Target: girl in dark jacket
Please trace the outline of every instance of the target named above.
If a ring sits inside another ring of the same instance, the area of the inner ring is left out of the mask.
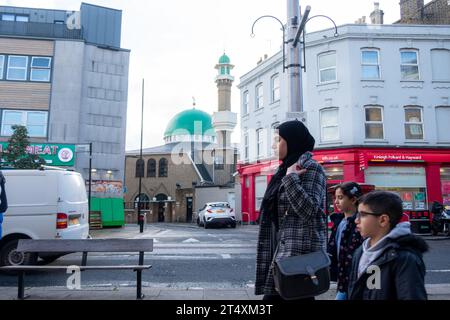
[[[331,276],[332,280],[337,281],[337,293],[336,300],[347,300],[348,296],[348,287],[354,251],[359,248],[363,241],[362,237],[356,229],[356,223],[355,223],[358,205],[358,200],[362,195],[362,190],[359,184],[353,182],[349,182],[337,186],[335,192],[335,204],[340,213],[332,216],[333,226],[332,232],[328,244],[328,252],[332,261],[331,270]]]
[[[324,211],[324,207],[326,192],[326,177],[323,168],[312,157],[315,141],[305,126],[300,121],[290,121],[279,126],[278,134],[274,143],[274,149],[278,150],[279,157],[282,163],[270,182],[262,202],[260,222],[260,230],[258,240],[255,291],[256,295],[264,295],[263,300],[282,300],[275,289],[272,266],[271,265],[278,247],[275,260],[314,252],[326,249],[326,217]]]

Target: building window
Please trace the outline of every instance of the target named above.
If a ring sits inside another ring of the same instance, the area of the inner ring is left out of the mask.
[[[0,55],[0,80],[4,79],[3,78],[4,70],[4,65],[5,57],[4,55]]]
[[[336,52],[328,52],[326,53],[321,54],[318,56],[319,76],[319,82],[321,83],[325,83],[335,81],[337,80],[336,54]]]
[[[450,132],[449,128],[450,110],[450,106],[442,106],[440,107],[436,107],[437,131],[438,129],[438,141],[441,142],[450,142]]]
[[[427,199],[427,190],[426,171],[424,167],[374,166],[370,166],[365,171],[366,183],[368,184],[375,185],[377,190],[387,191],[397,193],[403,201],[403,209],[407,211],[410,210],[427,210],[428,206]]]
[[[424,138],[423,122],[422,107],[405,107],[405,136],[407,140],[423,140]]]
[[[2,21],[8,21],[15,22],[13,21],[20,22],[29,22],[29,17],[28,15],[24,15],[6,14],[2,14]]]
[[[257,132],[257,158],[259,159],[263,157],[263,148],[264,144],[263,133],[263,129],[258,129]]]
[[[271,80],[272,95],[271,99],[272,103],[276,102],[280,100],[280,78],[278,74],[274,76],[273,76]]]
[[[263,199],[268,185],[267,180],[267,176],[259,176],[255,177],[255,210],[260,211]]]
[[[29,22],[29,16],[25,15],[16,15],[16,21],[19,22]]]
[[[28,56],[9,56],[8,61],[8,62],[7,80],[26,81],[27,79]]]
[[[244,136],[244,160],[248,160],[249,158],[249,136],[247,132]]]
[[[243,95],[243,108],[242,115],[244,115],[244,116],[249,114],[249,93],[247,90]]]
[[[145,163],[144,160],[140,159],[139,158],[136,162],[136,168],[135,177],[138,178],[143,178],[144,176],[145,167]]]
[[[215,170],[224,170],[224,157],[221,155],[219,155],[214,157],[214,166]]]
[[[380,70],[379,51],[377,50],[362,50],[362,76],[361,74],[362,79],[367,79],[371,80],[376,79],[380,79]]]
[[[404,50],[402,51],[401,52],[401,76],[402,80],[410,81],[411,80],[419,80],[420,78],[419,70],[418,51],[412,50]]]
[[[38,137],[45,138],[47,134],[47,130],[48,112],[38,111],[32,111],[4,110],[2,118],[2,125],[1,132],[2,136],[10,136],[14,133],[12,127],[15,125],[19,125],[27,127],[28,132],[29,137]]]
[[[432,65],[432,79],[436,81],[450,81],[450,50],[446,49],[431,49]]]
[[[450,207],[450,167],[442,167],[440,171],[441,173],[442,192],[443,196],[443,205],[447,207]]]
[[[263,84],[258,84],[256,88],[256,108],[257,110],[263,108],[264,99],[263,88]]]
[[[65,21],[61,20],[56,20],[55,19],[54,24],[60,25],[64,25],[65,23]]]
[[[333,141],[339,140],[339,131],[338,118],[339,112],[338,108],[333,108],[329,109],[325,109],[320,111],[321,134],[321,138],[322,142]]]
[[[365,109],[365,125],[366,139],[384,139],[383,118],[383,108],[375,106],[367,106]]]
[[[163,158],[159,160],[159,177],[168,177],[168,163],[167,159]]]
[[[271,151],[271,156],[278,156],[275,154],[275,150],[273,147],[277,142],[276,140],[275,142],[276,132],[280,124],[280,122],[276,122],[272,124],[271,129],[271,135],[269,143],[269,147]]]
[[[149,159],[147,165],[147,176],[148,178],[152,177],[156,177],[156,161],[153,159]]]
[[[15,15],[13,14],[2,14],[2,21],[15,21]]]
[[[34,57],[32,58],[31,67],[31,71],[30,80],[32,81],[45,82],[49,82],[51,77],[51,58],[47,57]]]

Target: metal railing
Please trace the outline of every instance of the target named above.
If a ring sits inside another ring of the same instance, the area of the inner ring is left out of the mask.
[[[22,22],[4,21],[0,21],[0,35],[17,36],[33,37],[46,38],[53,38],[76,39],[83,40],[83,29],[68,29],[65,24],[40,23],[34,22]]]

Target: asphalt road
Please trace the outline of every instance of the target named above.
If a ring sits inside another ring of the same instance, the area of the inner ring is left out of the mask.
[[[155,239],[155,245],[154,252],[146,254],[145,264],[151,264],[153,268],[143,273],[143,285],[150,287],[177,288],[215,288],[219,289],[238,288],[253,288],[255,274],[256,242],[258,231],[258,226],[243,226],[236,229],[205,229],[185,224],[177,225],[161,224],[148,227],[144,235],[139,235],[138,230],[134,227],[123,229],[112,229],[93,232],[94,238],[114,238],[118,237],[139,238],[146,237]],[[428,241],[431,249],[425,256],[428,273],[426,280],[428,284],[450,283],[450,239],[439,241]],[[83,287],[135,286],[135,274],[131,271],[88,271],[81,274],[81,282]],[[27,275],[26,284],[39,287],[52,286],[65,286],[69,275],[62,273],[49,273],[41,272]],[[93,254],[88,257],[88,265],[131,264],[136,264],[138,260],[137,255],[131,254],[111,255]],[[81,255],[74,254],[62,258],[51,265],[61,265],[80,264]],[[17,281],[16,277],[0,274],[0,286],[16,286]]]

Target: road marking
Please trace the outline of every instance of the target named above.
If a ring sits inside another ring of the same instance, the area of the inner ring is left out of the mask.
[[[221,254],[222,258],[225,259],[231,259],[231,255],[229,254]]]
[[[450,270],[428,270],[430,271],[426,271],[429,273],[450,273]]]
[[[184,241],[181,242],[185,243],[199,243],[200,241],[196,239],[192,238],[191,238],[189,239],[188,239]]]

